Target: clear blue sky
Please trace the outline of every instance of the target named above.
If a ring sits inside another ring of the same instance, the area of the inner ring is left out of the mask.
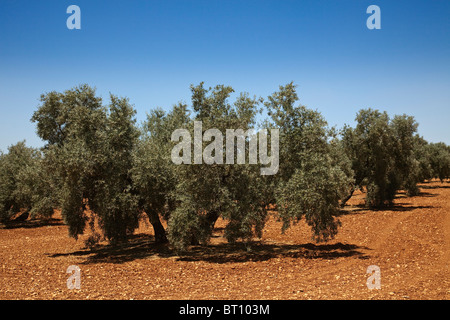
[[[156,107],[168,108],[180,101],[190,102],[190,85],[204,81],[208,87],[218,84],[230,85],[238,92],[245,91],[253,95],[266,97],[288,82],[293,81],[297,84],[301,103],[322,113],[330,125],[353,124],[358,109],[370,107],[388,111],[390,115],[407,113],[414,116],[419,123],[419,133],[432,142],[443,141],[450,145],[450,0],[421,1],[409,0],[325,0],[294,1],[242,0],[126,1],[70,0],[38,1],[0,0],[0,150],[6,151],[6,147],[26,138],[28,145],[38,147],[44,144],[35,134],[35,125],[29,120],[39,104],[40,94],[54,90],[63,91],[82,83],[94,85],[107,104],[109,92],[129,98],[137,110],[137,121],[142,121],[149,110]],[[81,7],[81,30],[70,30],[66,28],[67,8],[71,3]],[[366,8],[373,3],[381,8],[381,30],[368,30]]]

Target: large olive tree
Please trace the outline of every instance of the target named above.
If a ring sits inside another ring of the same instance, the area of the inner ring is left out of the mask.
[[[335,131],[329,128],[327,123],[320,113],[297,104],[298,98],[295,85],[290,83],[285,86],[281,86],[279,91],[270,96],[265,104],[271,118],[267,126],[280,128],[280,167],[279,174],[275,176],[272,186],[280,218],[283,222],[283,230],[303,218],[311,227],[314,240],[325,241],[336,236],[339,223],[336,217],[339,213],[339,202],[346,194],[353,178],[353,172],[350,167],[349,159],[342,152],[342,148],[335,136]]]
[[[121,98],[111,95],[109,106],[102,106],[102,99],[95,94],[95,90],[87,85],[81,85],[62,93],[51,92],[41,96],[41,104],[31,119],[37,123],[37,133],[46,142],[45,151],[52,164],[55,173],[61,180],[59,199],[64,220],[69,225],[69,235],[76,238],[85,231],[86,223],[93,223],[97,218],[105,237],[112,243],[123,241],[138,225],[137,197],[132,192],[132,181],[129,172],[132,166],[132,153],[138,137],[134,117],[135,111],[126,98]]]

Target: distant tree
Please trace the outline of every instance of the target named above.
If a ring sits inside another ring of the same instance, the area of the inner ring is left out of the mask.
[[[389,117],[387,113],[371,109],[364,109],[359,111],[356,117],[357,124],[355,128],[345,127],[343,131],[343,141],[349,156],[352,160],[352,166],[355,173],[355,185],[359,187],[367,187],[366,204],[370,207],[379,207],[387,204],[391,204],[395,196],[395,188],[390,182],[390,176],[393,172],[392,170],[395,166],[393,155],[393,136],[392,129],[389,123]]]
[[[418,128],[418,124],[412,116],[404,115],[395,115],[391,121],[390,124],[393,136],[393,147],[394,167],[392,170],[390,182],[396,190],[400,189],[404,189],[410,197],[419,194],[419,189],[417,185],[420,181],[420,165],[415,152],[416,143],[415,136]]]
[[[368,207],[379,207],[392,204],[398,190],[405,189],[409,195],[415,195],[419,191],[417,184],[421,178],[421,168],[418,148],[419,140],[415,137],[418,125],[412,117],[407,115],[395,116],[391,120],[386,112],[370,109],[363,109],[358,112],[356,119],[357,123],[355,129],[345,126],[342,132],[342,141],[345,151],[352,162],[352,167],[355,174],[355,184],[351,192],[358,188],[367,188],[366,203]]]
[[[18,178],[17,182],[18,192],[20,192],[24,198],[26,197],[30,199],[31,207],[30,214],[31,218],[49,218],[54,215],[55,209],[60,208],[59,195],[62,184],[61,180],[58,175],[55,174],[51,157],[46,150],[37,150],[37,157],[33,159],[32,165],[24,167],[22,170],[18,171]]]
[[[37,191],[38,186],[32,185],[39,181],[34,177],[40,173],[40,166],[41,156],[38,150],[25,145],[25,140],[9,147],[8,148],[8,153],[4,154],[0,154],[0,221],[4,223],[10,220],[12,216],[23,210],[26,218],[35,206]]]
[[[433,174],[431,166],[431,156],[429,143],[422,137],[418,135],[414,135],[414,156],[418,163],[418,178],[419,182],[424,182],[425,180],[429,180],[433,178]]]
[[[428,149],[429,161],[433,178],[438,178],[442,182],[446,179],[450,178],[450,147],[442,142],[437,143],[429,143],[427,149]]]

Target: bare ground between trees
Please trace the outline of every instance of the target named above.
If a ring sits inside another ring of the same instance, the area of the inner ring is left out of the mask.
[[[340,217],[342,224],[335,240],[319,244],[310,242],[310,228],[303,222],[292,227],[284,234],[280,233],[281,223],[271,218],[267,223],[261,240],[256,240],[250,245],[226,243],[221,236],[225,224],[221,221],[217,221],[214,235],[209,245],[192,247],[186,255],[178,256],[166,246],[154,244],[152,227],[144,221],[126,246],[112,248],[103,243],[91,251],[85,247],[83,241],[88,235],[76,241],[68,237],[67,228],[58,217],[47,221],[29,220],[0,229],[0,299],[294,299],[450,299],[450,281],[448,266],[450,259],[450,184],[434,182],[420,185],[420,196],[408,197],[399,192],[393,208],[385,210],[367,210],[362,206],[363,194],[355,193]],[[369,276],[366,272],[369,265],[378,265],[381,271],[381,289],[368,290],[366,283]],[[65,272],[71,264],[81,268],[81,289],[68,290],[66,282],[70,274]]]

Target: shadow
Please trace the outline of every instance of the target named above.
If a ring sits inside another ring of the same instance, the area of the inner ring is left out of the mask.
[[[450,188],[450,185],[444,185],[440,184],[442,185],[421,185],[418,187],[425,189],[445,189]]]
[[[435,193],[431,193],[422,191],[416,196],[419,197],[435,197],[439,195]]]
[[[414,195],[409,195],[405,192],[398,192],[395,196],[394,198],[397,199],[406,199],[414,197],[435,197],[439,195],[435,193],[423,192],[425,191],[420,191],[418,194]]]
[[[386,206],[379,208],[370,208],[366,207],[363,203],[358,205],[354,205],[345,209],[341,209],[339,214],[336,216],[341,216],[355,214],[372,212],[383,211],[404,212],[408,212],[421,209],[432,209],[436,207],[432,206],[427,206],[429,205],[423,206],[405,206],[400,204],[396,204],[391,206]]]
[[[243,243],[229,243],[191,246],[189,250],[180,255],[175,252],[168,244],[155,244],[153,236],[140,234],[133,237],[127,243],[120,246],[103,245],[92,249],[85,249],[67,253],[48,254],[48,256],[54,258],[65,256],[86,256],[86,260],[80,264],[112,263],[119,264],[139,259],[153,258],[175,258],[179,261],[203,261],[220,264],[253,261],[264,261],[279,257],[287,257],[309,259],[334,259],[344,257],[357,257],[360,259],[366,259],[369,257],[358,250],[369,248],[363,247],[359,247],[355,245],[338,243],[332,244],[312,244],[312,243],[297,245],[287,244],[269,244],[261,242]]]
[[[14,220],[8,221],[4,223],[4,229],[28,228],[37,228],[49,226],[55,226],[64,225],[63,221],[59,219],[51,218],[47,219],[32,219],[23,221],[19,220]]]
[[[181,261],[204,261],[221,264],[226,263],[235,263],[251,261],[255,262],[268,260],[281,257],[287,257],[309,259],[334,259],[344,257],[357,257],[361,259],[367,259],[368,257],[357,249],[368,249],[354,245],[338,243],[334,244],[313,244],[311,243],[298,245],[286,244],[270,244],[259,242],[255,242],[250,245],[242,243],[211,245],[193,248],[182,256],[177,259]]]
[[[127,242],[116,246],[110,245],[97,245],[91,249],[87,248],[82,250],[66,253],[60,253],[47,255],[53,258],[65,256],[86,256],[86,260],[81,264],[110,263],[115,263],[119,264],[138,259],[144,259],[152,256],[163,257],[175,256],[167,244],[156,244],[153,236],[145,234],[138,234],[136,235],[132,235]]]
[[[225,229],[224,227],[214,227],[214,230],[211,236],[211,238],[221,238],[223,235],[223,231],[224,233]]]
[[[407,206],[399,205],[395,205],[391,207],[389,207],[378,209],[371,209],[374,211],[386,211],[403,212],[407,212],[416,210],[421,209],[432,209],[436,207],[432,206],[427,206],[429,205],[421,206],[422,205],[416,206]]]

